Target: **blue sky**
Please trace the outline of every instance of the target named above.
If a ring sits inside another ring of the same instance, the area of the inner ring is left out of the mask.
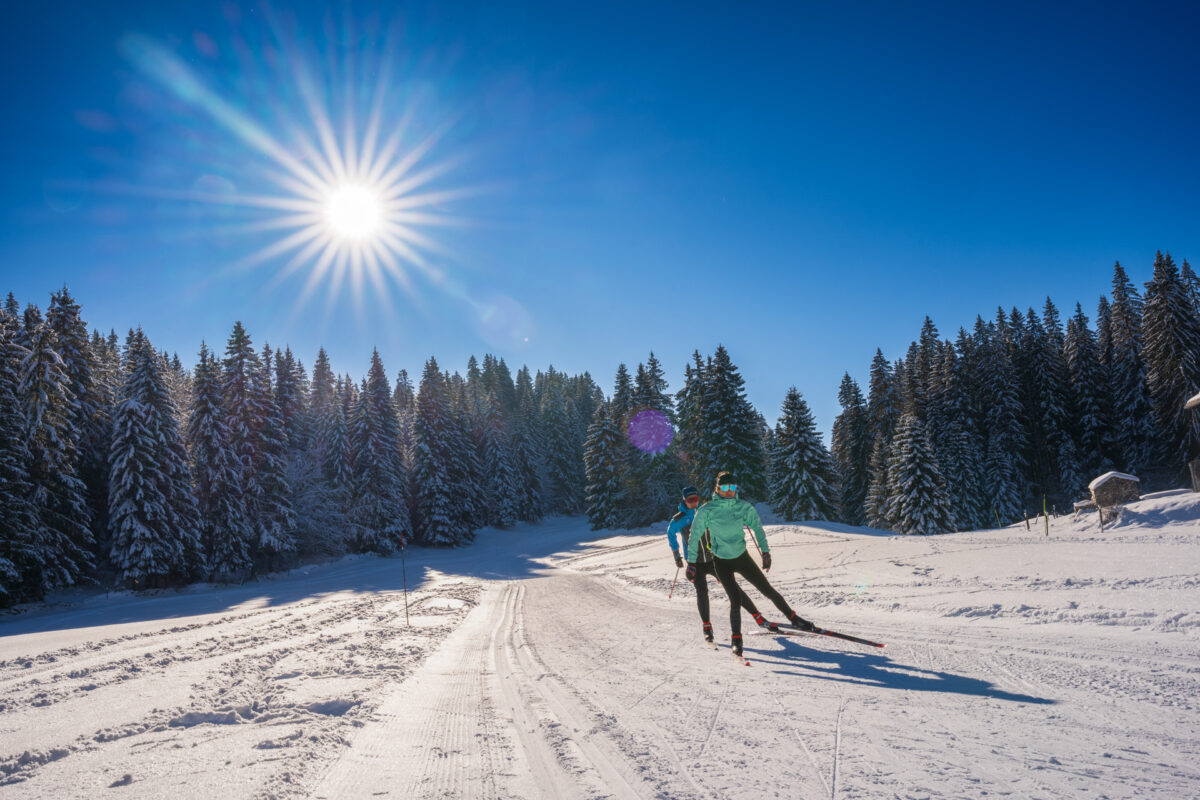
[[[65,282],[101,330],[142,325],[153,341],[191,363],[202,339],[220,348],[238,318],[258,343],[289,344],[308,365],[323,344],[339,370],[361,377],[376,346],[393,376],[402,367],[417,375],[427,356],[460,371],[471,354],[495,353],[516,365],[590,372],[608,392],[618,362],[635,365],[653,349],[677,390],[688,355],[724,344],[742,370],[751,400],[773,422],[789,385],[800,388],[827,434],[844,370],[864,384],[875,347],[898,358],[928,313],[947,337],[1000,305],[1039,308],[1049,294],[1066,316],[1080,300],[1091,317],[1117,259],[1144,282],[1157,248],[1200,261],[1199,52],[1191,39],[1200,15],[1191,3],[605,3],[542,3],[324,4],[50,2],[13,9],[0,37],[0,124],[6,176],[0,188],[0,289],[41,305]],[[310,264],[280,278],[286,255],[246,268],[245,261],[285,234],[247,229],[271,215],[217,198],[288,194],[270,179],[271,161],[197,98],[196,85],[291,152],[309,122],[297,83],[298,63],[330,85],[328,118],[340,130],[346,107],[361,109],[382,76],[389,80],[384,126],[407,119],[405,148],[439,134],[418,165],[441,169],[419,191],[439,194],[425,210],[454,222],[420,229],[433,243],[406,293],[389,280],[389,300],[324,283],[299,307]]]

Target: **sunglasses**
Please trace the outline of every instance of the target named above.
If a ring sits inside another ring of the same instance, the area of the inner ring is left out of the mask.
[[[725,484],[718,487],[719,491],[731,492],[735,492],[739,489],[737,484]]]
[[[691,495],[683,499],[685,503],[699,502],[701,498],[697,495]]]

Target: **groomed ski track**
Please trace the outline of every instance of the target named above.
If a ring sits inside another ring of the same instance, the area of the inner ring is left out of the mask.
[[[743,618],[749,669],[728,657],[728,608],[715,581],[710,585],[718,651],[704,646],[690,585],[666,599],[674,569],[659,533],[593,540],[584,521],[559,519],[513,531],[484,531],[475,546],[454,551],[409,551],[411,627],[405,623],[398,559],[358,559],[242,588],[90,600],[70,609],[35,611],[0,625],[0,793],[8,797],[626,798],[1183,797],[1200,785],[1200,670],[1195,661],[1200,606],[1195,597],[1200,526],[1116,529],[1105,536],[1061,520],[1049,541],[1015,529],[906,540],[820,526],[772,525],[768,531],[777,560],[772,580],[803,614],[828,627],[888,643],[885,651],[821,637],[771,637]]]

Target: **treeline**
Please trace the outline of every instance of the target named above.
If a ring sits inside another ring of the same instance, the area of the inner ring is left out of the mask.
[[[334,374],[322,348],[310,374],[289,348],[256,347],[241,323],[235,325],[221,355],[202,344],[194,371],[185,369],[178,356],[157,351],[140,328],[123,338],[88,331],[77,304],[66,288],[52,295],[46,315],[33,303],[22,310],[11,293],[0,315],[0,603],[42,598],[51,589],[88,581],[145,588],[204,579],[234,581],[314,556],[359,552],[390,553],[410,539],[433,546],[469,542],[481,526],[509,527],[519,521],[538,521],[545,513],[579,513],[583,506],[583,448],[586,429],[604,395],[587,374],[570,377],[551,368],[533,375],[524,366],[514,377],[502,358],[469,359],[465,375],[444,371],[430,358],[416,387],[403,370],[392,384],[376,351],[363,380]]]
[[[847,373],[838,392],[842,410],[833,427],[832,449],[841,479],[838,501],[844,521],[912,533],[973,529],[1014,522],[1049,505],[1068,510],[1092,478],[1113,468],[1140,476],[1144,490],[1184,485],[1188,447],[1197,419],[1184,410],[1185,401],[1200,390],[1200,281],[1186,260],[1179,269],[1168,254],[1158,253],[1143,295],[1117,262],[1110,295],[1099,299],[1095,329],[1079,304],[1065,324],[1049,297],[1040,312],[998,309],[993,320],[977,318],[972,330],[960,329],[954,341],[943,339],[929,317],[904,358],[891,363],[878,350],[871,365],[867,398]]]

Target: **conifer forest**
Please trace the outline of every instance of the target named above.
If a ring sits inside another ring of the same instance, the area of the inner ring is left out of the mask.
[[[999,308],[947,336],[927,317],[905,354],[874,353],[865,389],[847,373],[836,391],[841,407],[826,445],[800,390],[787,392],[774,425],[746,400],[745,382],[727,349],[692,354],[674,391],[653,351],[632,370],[619,364],[609,396],[591,375],[512,367],[490,353],[457,371],[429,357],[420,376],[388,373],[377,352],[364,356],[365,377],[334,373],[324,349],[307,365],[287,347],[274,348],[236,322],[224,344],[200,343],[190,368],[179,355],[156,350],[149,331],[89,331],[80,304],[64,286],[43,309],[8,295],[0,321],[0,604],[39,600],[50,590],[83,583],[153,589],[196,581],[239,581],[303,561],[355,552],[393,553],[410,541],[427,546],[464,546],[483,527],[505,528],[551,515],[586,514],[595,529],[635,529],[667,519],[687,483],[708,491],[718,470],[733,471],[746,498],[765,502],[786,520],[828,519],[916,535],[1002,526],[1049,508],[1067,512],[1093,477],[1112,469],[1136,474],[1148,489],[1183,486],[1195,420],[1183,403],[1200,390],[1200,282],[1190,265],[1159,252],[1142,287],[1117,263],[1110,293],[1086,311],[1080,302],[1064,314],[1048,297],[1040,309]]]

